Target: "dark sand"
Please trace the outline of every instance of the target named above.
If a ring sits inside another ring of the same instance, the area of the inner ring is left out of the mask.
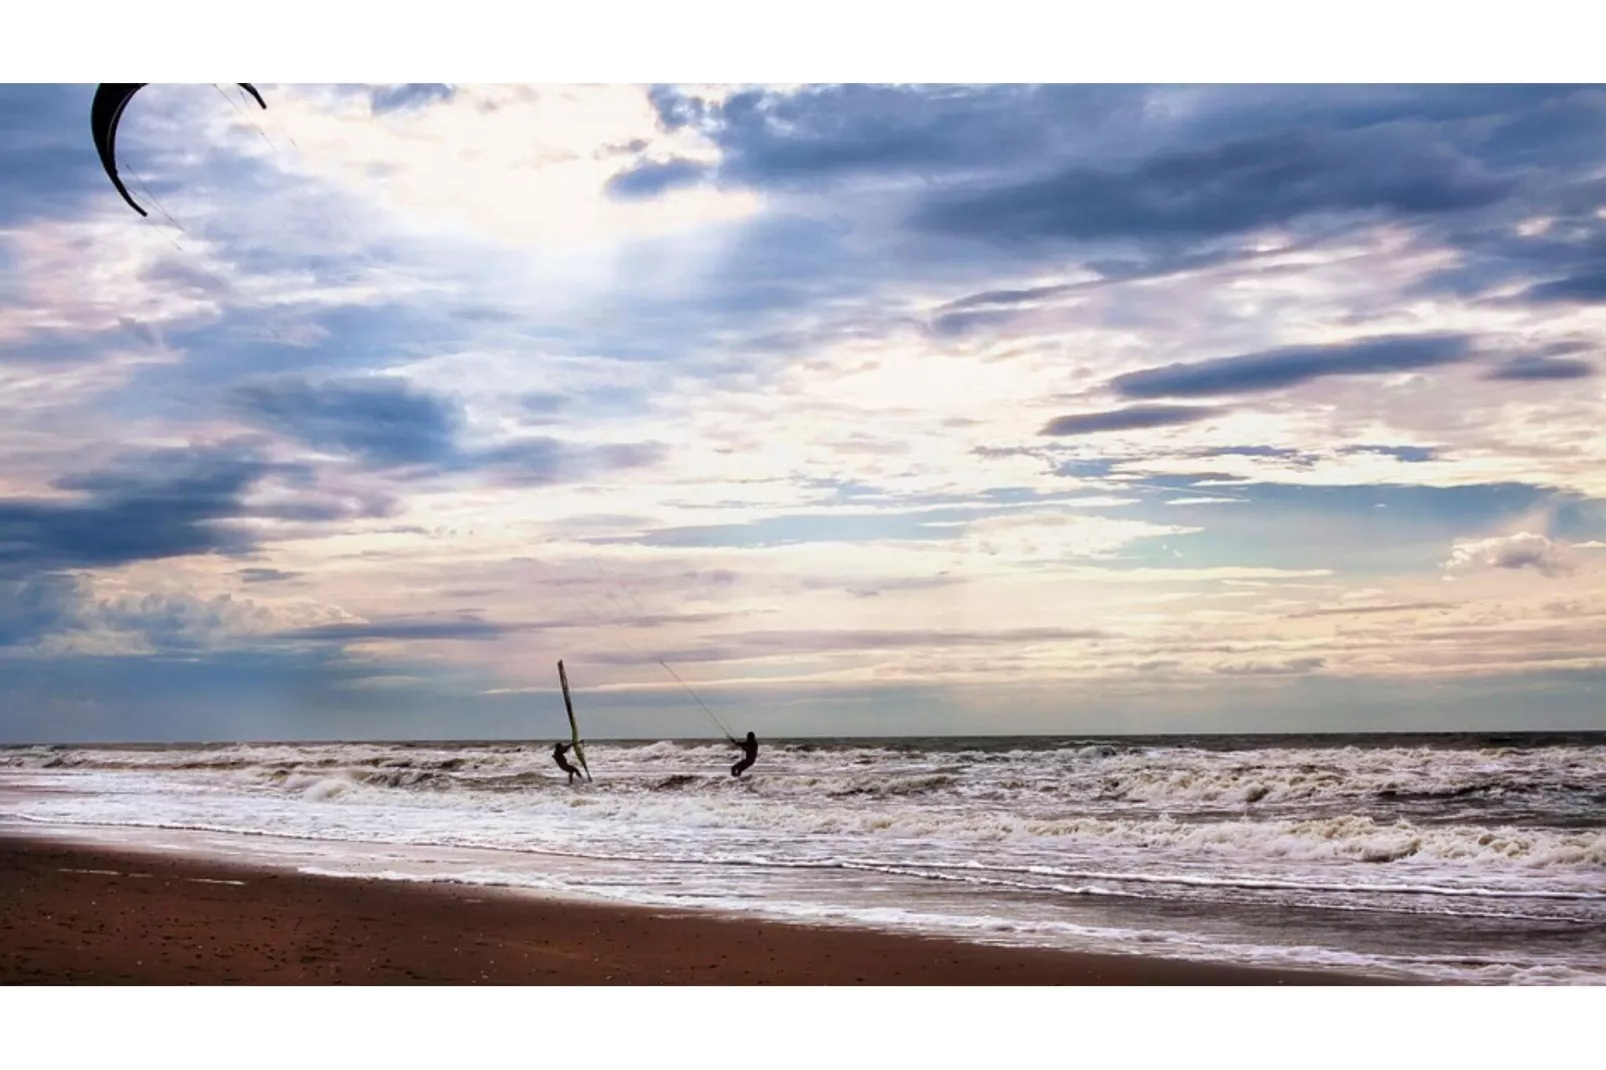
[[[853,929],[813,927],[644,908],[541,899],[485,889],[342,879],[18,838],[0,840],[0,984],[590,984],[1151,985],[1371,984],[1385,981],[1339,974],[1272,970],[1049,950],[1002,948]]]

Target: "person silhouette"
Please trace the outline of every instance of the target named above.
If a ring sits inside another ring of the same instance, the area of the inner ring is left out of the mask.
[[[575,776],[580,774],[580,770],[576,768],[568,762],[565,755],[573,744],[555,743],[553,750],[553,757],[557,765],[568,774],[570,786],[574,783]]]
[[[730,774],[734,777],[740,777],[743,772],[755,763],[758,751],[758,744],[754,733],[749,730],[744,741],[736,745],[743,751],[743,757],[732,766]]]

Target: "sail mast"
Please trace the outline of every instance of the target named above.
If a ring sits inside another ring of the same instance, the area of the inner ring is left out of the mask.
[[[573,750],[578,758],[588,781],[593,780],[583,750],[566,674],[561,658],[558,662],[558,668],[563,697],[571,729]]]

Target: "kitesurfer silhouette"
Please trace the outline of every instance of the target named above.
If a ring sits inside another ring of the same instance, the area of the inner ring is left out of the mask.
[[[566,759],[565,755],[572,745],[559,742],[554,745],[553,758],[559,767],[569,775],[569,785],[573,784],[575,776],[580,774],[580,770],[571,765]]]
[[[730,774],[734,777],[738,777],[756,761],[758,750],[758,744],[754,732],[748,731],[745,740],[737,745],[742,751],[744,756],[732,766]]]

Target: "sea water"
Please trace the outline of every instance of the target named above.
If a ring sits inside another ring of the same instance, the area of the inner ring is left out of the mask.
[[[262,862],[340,876],[479,884],[560,895],[941,935],[976,941],[1248,964],[1336,968],[1376,975],[1472,983],[1606,983],[1606,733],[1573,735],[915,739],[763,741],[758,763],[739,780],[728,774],[734,748],[705,742],[588,742],[594,782],[570,787],[543,744],[506,743],[334,743],[0,749],[0,829]]]

